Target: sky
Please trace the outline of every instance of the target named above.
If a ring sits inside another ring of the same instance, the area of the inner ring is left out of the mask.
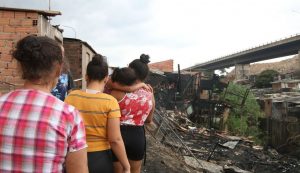
[[[211,60],[266,43],[300,33],[300,0],[294,0],[178,0],[51,0],[50,10],[61,11],[62,15],[54,17],[51,24],[59,24],[64,31],[63,35],[66,37],[75,37],[75,31],[77,38],[87,42],[99,53],[106,56],[111,66],[125,66],[134,59],[138,58],[141,53],[149,54],[151,58],[151,62],[156,62],[170,59],[174,59],[174,67],[180,64],[183,69],[204,62]],[[49,0],[0,0],[0,6],[37,9],[42,9],[47,10],[49,7]]]

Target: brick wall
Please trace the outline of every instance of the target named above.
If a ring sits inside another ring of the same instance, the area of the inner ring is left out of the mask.
[[[168,60],[159,62],[155,63],[152,63],[148,65],[151,70],[159,70],[165,72],[173,72],[173,60]]]
[[[66,57],[69,61],[70,66],[70,70],[72,74],[74,80],[77,79],[82,78],[82,45],[80,42],[76,41],[64,40],[64,42],[63,46],[65,50],[65,55]],[[81,87],[81,81],[77,82],[76,81],[76,86],[79,87]]]
[[[0,92],[7,92],[3,86],[3,82],[8,83],[19,86],[23,84],[23,80],[21,78],[21,73],[17,69],[17,65],[16,61],[12,57],[12,51],[15,46],[17,41],[29,34],[38,34],[37,23],[38,17],[38,13],[30,12],[25,12],[5,11],[0,10]]]

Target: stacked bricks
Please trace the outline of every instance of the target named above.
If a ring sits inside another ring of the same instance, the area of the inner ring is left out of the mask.
[[[151,70],[159,70],[163,72],[173,72],[173,60],[168,60],[159,62],[155,63],[152,63],[148,65]]]
[[[0,10],[0,82],[8,83],[14,85],[17,87],[23,84],[23,80],[21,78],[21,74],[17,68],[17,62],[12,57],[12,53],[15,47],[17,42],[22,38],[30,34],[37,34],[38,32],[37,22],[38,18],[38,13],[32,12],[12,11]]]
[[[82,78],[82,43],[79,41],[64,39],[64,43],[63,46],[65,51],[65,55],[68,60],[70,65],[70,69],[72,76],[74,80]],[[80,82],[82,81],[79,81],[75,83],[77,88],[79,87],[80,88],[82,83]]]

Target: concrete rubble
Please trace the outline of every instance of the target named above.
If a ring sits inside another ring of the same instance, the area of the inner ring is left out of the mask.
[[[234,149],[235,148],[239,141],[229,141],[223,144],[220,144],[224,147],[226,147],[230,149]]]
[[[205,161],[203,160],[199,160],[200,163],[198,163],[198,161],[192,157],[184,156],[184,160],[186,163],[188,165],[196,169],[202,169],[206,171],[208,173],[223,173],[223,167],[210,162]]]
[[[251,173],[251,172],[243,170],[235,166],[229,166],[225,165],[224,167],[224,171],[226,172],[237,173]]]

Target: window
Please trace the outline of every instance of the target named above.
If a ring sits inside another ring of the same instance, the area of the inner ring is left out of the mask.
[[[32,23],[33,26],[37,26],[38,24],[38,20],[33,20]]]

